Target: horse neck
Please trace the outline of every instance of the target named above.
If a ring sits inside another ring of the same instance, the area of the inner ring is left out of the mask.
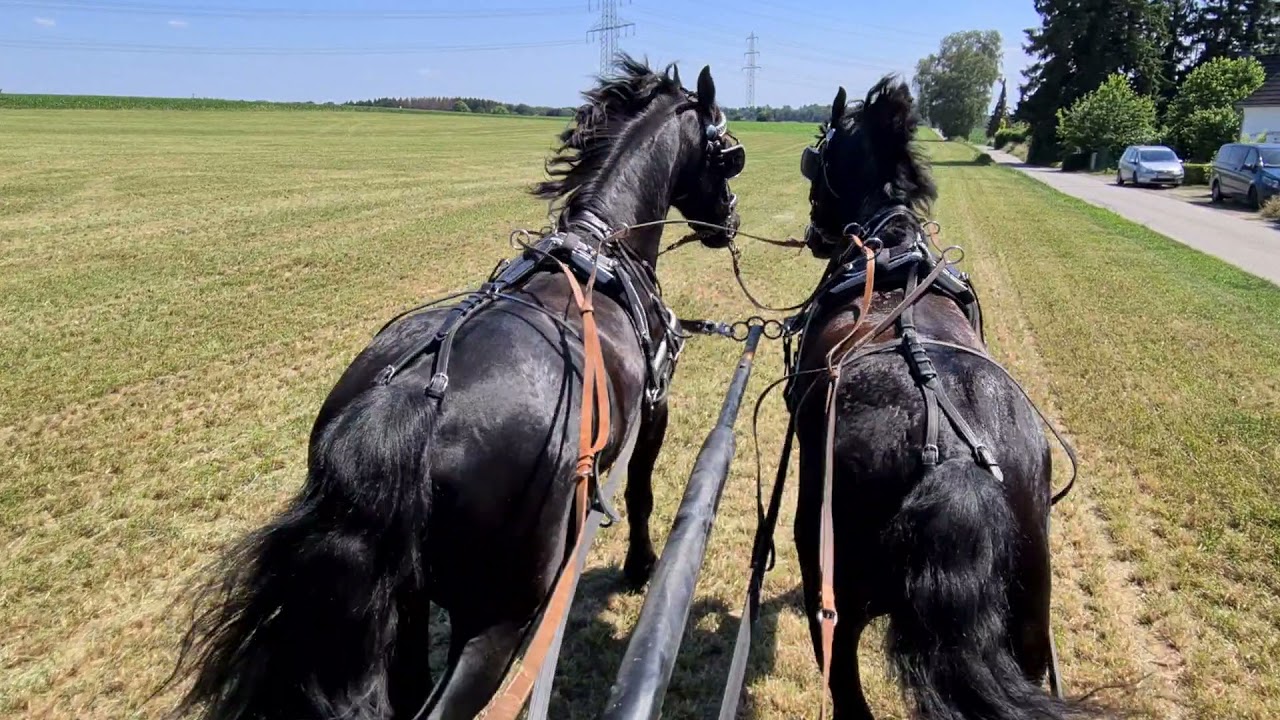
[[[620,140],[626,146],[603,168],[586,197],[576,198],[565,211],[562,224],[573,225],[576,217],[589,212],[612,230],[665,220],[672,204],[672,197],[682,161],[679,115],[672,115],[652,132],[644,132],[644,127]],[[620,240],[638,257],[655,267],[663,226],[654,225],[627,232]]]

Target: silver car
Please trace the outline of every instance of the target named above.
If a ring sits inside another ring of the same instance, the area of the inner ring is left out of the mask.
[[[1116,185],[1124,185],[1127,180],[1137,185],[1163,185],[1178,186],[1182,184],[1184,177],[1183,161],[1170,148],[1163,146],[1134,146],[1127,147],[1119,160],[1116,178]]]

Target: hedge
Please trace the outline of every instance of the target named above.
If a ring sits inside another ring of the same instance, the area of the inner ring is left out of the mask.
[[[1184,168],[1185,172],[1184,177],[1184,185],[1208,185],[1211,167],[1211,164],[1193,163],[1185,163]]]
[[[1028,135],[1028,128],[1024,126],[1009,126],[1001,129],[997,131],[994,137],[993,146],[997,148],[1002,148],[1008,145],[1024,143]]]

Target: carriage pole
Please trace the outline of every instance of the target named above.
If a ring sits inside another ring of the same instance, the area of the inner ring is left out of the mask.
[[[751,371],[756,348],[763,332],[763,325],[751,325],[745,345],[722,406],[718,421],[702,445],[661,557],[655,568],[640,616],[629,643],[603,715],[604,720],[634,720],[659,717],[693,600],[696,583],[704,560],[707,544],[736,447],[733,428]]]

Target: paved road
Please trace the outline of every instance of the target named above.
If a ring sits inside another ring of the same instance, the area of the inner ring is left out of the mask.
[[[1183,191],[1137,189],[1130,185],[1119,187],[1105,177],[1084,173],[1064,173],[1053,169],[1027,166],[1014,156],[998,151],[988,151],[997,162],[1011,166],[1060,191],[1113,212],[1196,249],[1224,260],[1246,271],[1280,285],[1280,229],[1232,206],[1215,207],[1203,202],[1188,202]]]

